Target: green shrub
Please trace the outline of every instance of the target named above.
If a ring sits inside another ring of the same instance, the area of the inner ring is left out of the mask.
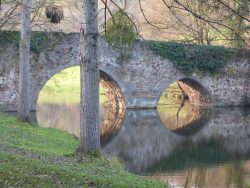
[[[147,41],[145,42],[149,49],[165,58],[167,58],[173,62],[175,67],[186,74],[190,74],[196,70],[199,70],[204,72],[208,72],[214,74],[218,72],[236,53],[237,51],[236,49],[221,47],[222,46],[200,45],[195,45],[173,42],[174,41],[169,42],[155,41]]]
[[[31,35],[30,48],[31,52],[38,54],[39,53],[45,48],[48,42],[48,34],[44,32],[36,31],[32,32],[31,31]],[[7,44],[13,44],[17,47],[19,47],[20,36],[20,32],[18,31],[0,31],[0,40],[3,45],[2,47]]]
[[[126,56],[136,41],[138,37],[136,36],[138,36],[131,21],[126,15],[126,13],[121,10],[113,14],[113,18],[109,19],[107,23],[105,37],[106,38],[108,43],[112,46],[113,49],[121,53],[122,56]]]

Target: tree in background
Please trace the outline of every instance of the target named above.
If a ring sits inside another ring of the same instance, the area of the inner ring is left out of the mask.
[[[177,24],[182,28],[183,28],[184,32],[181,35],[184,37],[185,41],[198,44],[211,44],[215,39],[216,41],[216,33],[218,36],[218,34],[215,29],[212,28],[207,22],[196,17],[191,13],[189,12],[185,12],[181,9],[182,14],[184,14],[183,22],[181,21],[176,18],[180,15],[176,14],[175,19],[181,23]],[[201,1],[197,0],[191,1],[185,0],[185,5],[191,9],[196,13],[202,15],[208,14],[211,16],[213,15],[214,19],[218,19],[215,17],[220,16],[214,12],[218,11],[219,7],[211,4],[206,1]],[[169,6],[170,10],[171,12],[171,6],[170,8]]]
[[[0,30],[2,30],[5,26],[5,29],[13,29],[14,26],[13,22],[16,23],[16,19],[17,21],[19,17],[18,13],[20,5],[19,3],[12,1],[1,1],[0,10]]]
[[[138,0],[134,1],[120,0],[99,0],[99,5],[98,20],[100,29],[104,20],[104,13],[107,10],[108,17],[112,17],[111,13],[122,9],[136,24],[140,35],[146,38],[158,40],[177,40],[191,43],[204,44],[210,44],[232,46],[239,46],[234,44],[237,41],[243,43],[242,47],[250,45],[249,20],[249,0],[161,0]],[[32,26],[32,30],[53,31],[78,32],[80,28],[79,26],[81,21],[80,14],[80,10],[81,2],[76,0],[41,0],[33,2]],[[15,25],[19,25],[18,18],[19,14],[18,10],[21,5],[15,0],[2,1],[2,10],[0,14],[0,29],[20,29]],[[59,5],[64,12],[64,19],[58,24],[51,24],[44,14],[46,7],[51,4]],[[11,15],[12,8],[16,9]],[[104,8],[106,3],[108,8]]]
[[[229,45],[235,47],[241,48],[246,46],[245,40],[246,42],[247,38],[247,35],[249,35],[250,27],[249,22],[248,25],[246,20],[244,20],[244,17],[249,17],[250,15],[250,1],[248,0],[238,0],[236,3],[236,1],[229,4],[232,4],[232,7],[235,7],[235,11],[238,13],[232,14],[229,20],[229,26],[234,29],[233,30],[229,30],[229,37],[233,39],[229,41]]]
[[[249,32],[247,35],[246,29],[249,28],[250,21],[249,12],[250,9],[249,0],[243,0],[245,3],[239,1],[229,0],[162,0],[155,3],[154,1],[146,0],[139,0],[140,9],[145,21],[145,25],[151,29],[153,34],[157,32],[167,40],[178,40],[200,44],[232,45],[232,41],[239,41],[243,42],[245,47],[250,45],[249,41],[250,37]],[[241,23],[241,27],[239,27],[239,22]],[[243,28],[242,25],[246,25]]]
[[[32,0],[25,0],[23,5],[22,18],[21,30],[20,49],[20,58],[19,79],[19,88],[18,109],[18,119],[22,121],[29,121],[30,119],[30,106],[31,108],[30,101],[30,45],[31,25],[31,12]]]

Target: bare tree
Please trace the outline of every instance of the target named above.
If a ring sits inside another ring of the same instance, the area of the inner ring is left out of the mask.
[[[246,0],[238,0],[237,3],[232,1],[234,9],[231,8],[231,5],[229,8],[234,14],[231,16],[228,22],[229,22],[229,26],[233,28],[234,31],[229,30],[229,37],[235,39],[230,41],[229,40],[230,45],[236,47],[244,47],[245,45],[244,41],[247,40],[247,32],[250,31],[250,25],[247,25],[247,20],[244,19],[244,17],[246,18],[250,16],[250,1]],[[235,10],[235,14],[234,12]]]
[[[20,4],[14,1],[6,1],[8,2],[3,1],[3,3],[1,0],[0,9],[0,29],[1,31],[4,26],[8,25],[7,29],[8,28],[12,28],[13,26],[14,25],[10,23],[13,22],[13,21],[18,19],[18,10],[20,6],[19,6]]]
[[[79,152],[91,152],[100,150],[100,141],[99,118],[99,72],[97,60],[97,51],[98,29],[98,23],[97,19],[98,11],[98,0],[83,0],[83,22],[81,30],[81,50],[80,54],[81,80],[81,85],[80,124],[80,143]]]
[[[227,23],[227,22],[232,19],[230,18],[235,16],[239,18],[240,18],[242,24],[242,22],[248,23],[247,26],[250,23],[249,14],[250,7],[249,0],[234,1],[230,0],[195,0],[197,1],[208,4],[210,6],[215,8],[216,9],[212,13],[208,11],[204,12],[197,11],[192,7],[191,7],[183,0],[170,0],[175,4],[175,8],[190,13],[196,18],[201,21],[207,24],[222,36],[220,40],[231,41],[238,40],[245,44],[244,46],[249,46],[248,41],[249,36],[245,38],[246,37],[242,35],[242,27],[241,29],[235,28],[234,24],[233,26]],[[227,35],[227,31],[226,33],[225,30],[231,32],[229,33],[233,33],[233,38]],[[215,15],[220,15],[218,16],[213,16]],[[235,5],[238,4],[237,6]]]
[[[226,45],[233,41],[240,41],[246,44],[249,44],[249,32],[247,36],[247,28],[249,30],[249,9],[250,11],[249,0],[236,0],[238,1],[230,0],[162,0],[157,2],[148,0],[138,0],[141,14],[146,23],[142,26],[153,33],[157,33],[163,38],[169,40],[183,40],[190,42],[201,44],[208,44],[212,43],[215,44]],[[241,23],[241,27],[235,27],[235,21]],[[140,19],[140,23],[144,22]],[[233,19],[234,24],[231,23]],[[243,30],[245,26],[245,32]]]

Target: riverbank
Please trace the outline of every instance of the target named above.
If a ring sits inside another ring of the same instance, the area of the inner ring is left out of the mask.
[[[115,158],[107,158],[97,155],[82,155],[74,153],[78,145],[78,140],[74,136],[60,130],[44,128],[39,127],[35,124],[25,123],[18,122],[15,117],[0,113],[0,187],[119,187],[125,188],[136,187],[167,187],[160,182],[131,174],[123,169],[124,168],[119,160]]]

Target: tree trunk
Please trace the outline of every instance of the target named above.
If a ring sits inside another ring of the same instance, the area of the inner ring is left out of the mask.
[[[24,3],[22,14],[21,36],[20,45],[20,58],[19,79],[19,89],[18,110],[18,119],[22,121],[29,121],[30,119],[30,96],[29,81],[30,77],[29,73],[30,55],[30,43],[31,23],[31,12],[32,0],[25,0]]]
[[[81,100],[80,123],[80,146],[79,151],[84,153],[88,152],[99,151],[100,149],[100,141],[99,118],[99,72],[97,58],[97,51],[98,29],[97,13],[98,5],[98,0],[83,0],[83,14],[81,34],[81,52],[80,56],[81,58],[80,62],[81,70]]]

